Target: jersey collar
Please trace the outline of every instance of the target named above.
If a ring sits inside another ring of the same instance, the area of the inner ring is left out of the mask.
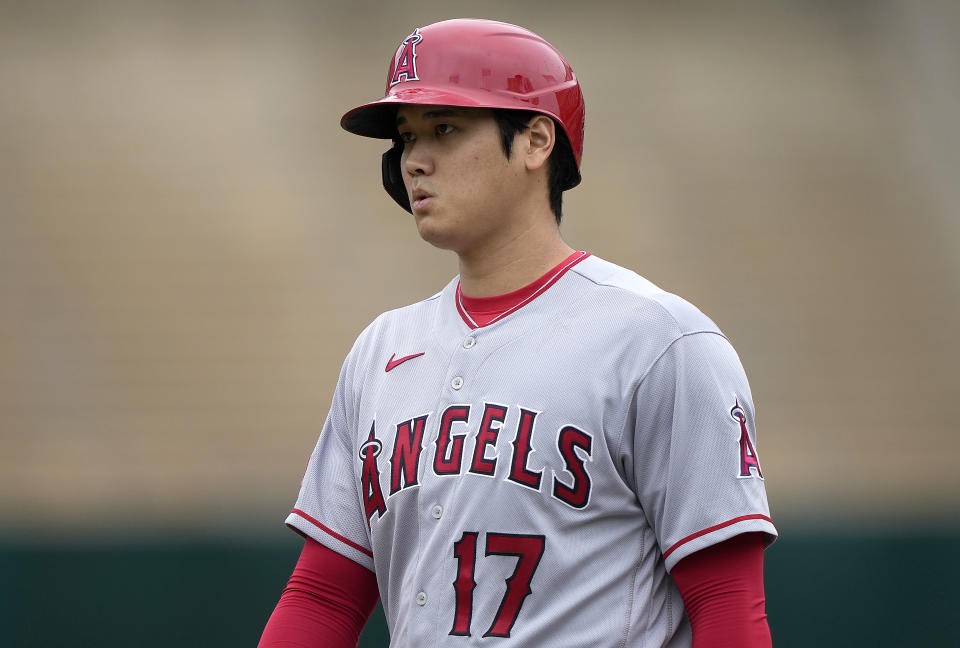
[[[589,252],[577,251],[535,281],[515,291],[501,295],[483,298],[474,298],[463,296],[458,279],[455,294],[455,301],[458,312],[465,323],[472,329],[488,326],[506,317],[529,303],[553,285],[571,268],[589,256]]]

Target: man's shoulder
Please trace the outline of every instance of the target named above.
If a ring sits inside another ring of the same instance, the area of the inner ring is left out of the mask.
[[[432,331],[438,319],[439,304],[442,299],[444,290],[415,303],[385,311],[366,325],[356,338],[345,360],[343,369],[349,375],[374,367],[383,369],[383,363],[393,354],[416,353],[425,341],[430,339]]]
[[[663,289],[634,271],[592,255],[571,269],[589,282],[591,287],[596,293],[595,303],[617,310],[629,309],[634,317],[646,321],[654,320],[669,328],[675,327],[677,335],[699,332],[721,333],[716,324],[697,307],[685,299]]]
[[[430,296],[413,303],[387,310],[378,315],[371,324],[409,326],[418,322],[428,321],[435,316],[445,292],[455,288],[456,278],[448,283],[443,289]]]
[[[377,317],[375,321],[400,321],[421,316],[426,313],[432,313],[436,308],[443,294],[443,290],[428,297],[416,302],[384,311]]]
[[[356,345],[361,345],[377,339],[381,339],[389,333],[402,334],[414,331],[425,331],[431,329],[437,320],[438,311],[445,292],[455,287],[456,278],[440,291],[426,298],[414,303],[387,310],[381,313],[368,324],[358,336]]]

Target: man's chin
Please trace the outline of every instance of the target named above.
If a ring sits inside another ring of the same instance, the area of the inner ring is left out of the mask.
[[[458,253],[470,245],[470,239],[460,230],[445,219],[424,217],[417,220],[418,233],[423,240],[436,248],[453,251]]]
[[[418,221],[418,233],[423,240],[435,247],[446,250],[455,250],[457,247],[456,242],[456,237],[449,232],[426,220]]]

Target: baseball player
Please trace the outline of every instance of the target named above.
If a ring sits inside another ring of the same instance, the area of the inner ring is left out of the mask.
[[[757,450],[751,392],[735,350],[714,323],[689,303],[621,267],[566,245],[559,232],[562,192],[579,184],[585,107],[577,78],[560,53],[538,35],[517,26],[484,20],[449,20],[413,30],[391,56],[384,97],[345,113],[340,124],[352,133],[394,141],[382,164],[384,188],[412,217],[423,240],[456,253],[460,272],[439,293],[421,302],[382,314],[360,334],[343,365],[330,409],[286,525],[306,538],[301,558],[262,636],[260,646],[353,647],[379,597],[394,647],[463,646],[587,647],[770,646],[762,579],[763,549],[774,537]]]

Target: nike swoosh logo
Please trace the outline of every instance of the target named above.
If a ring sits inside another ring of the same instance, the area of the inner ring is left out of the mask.
[[[388,361],[385,368],[385,373],[390,371],[399,365],[409,360],[425,355],[425,352],[421,352],[415,354],[409,355],[395,360],[395,354],[391,355],[391,357]]]

